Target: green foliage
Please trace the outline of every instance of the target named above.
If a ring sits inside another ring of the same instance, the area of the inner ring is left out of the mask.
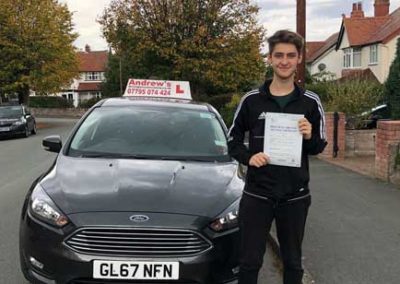
[[[395,58],[390,67],[390,71],[387,79],[385,83],[385,95],[389,108],[390,114],[392,119],[400,119],[400,37],[397,42],[397,49]]]
[[[203,100],[210,104],[219,111],[228,103],[231,101],[232,95],[233,94],[224,94],[220,95],[216,95]]]
[[[271,65],[268,65],[266,68],[265,74],[265,78],[267,79],[271,79],[272,81],[274,74],[274,73],[273,69]]]
[[[101,100],[101,98],[97,98],[95,97],[90,99],[79,101],[79,107],[82,108],[90,108],[99,101]]]
[[[127,0],[113,0],[99,20],[103,29],[103,35],[110,44],[117,56],[121,58],[123,73],[122,79],[124,88],[128,77],[145,78],[152,78],[190,81],[193,96],[196,100],[202,96],[209,97],[214,95],[246,90],[263,79],[264,65],[260,50],[261,45],[264,39],[264,31],[257,21],[258,7],[252,4],[247,0],[202,0],[196,1],[174,0],[167,1],[139,0],[135,1]],[[113,63],[107,73],[107,94],[119,94],[119,64]]]
[[[56,92],[78,74],[77,61],[75,51],[72,45],[77,36],[73,31],[72,16],[65,4],[61,4],[54,0],[1,0],[0,11],[0,93],[18,93],[21,102],[27,102],[30,89],[42,93],[51,93]]]
[[[326,110],[333,111],[344,112],[347,116],[351,116],[359,114],[374,107],[382,101],[383,97],[383,86],[366,80],[358,79],[342,82],[338,82],[328,83],[327,87],[328,96],[326,104]]]
[[[30,97],[29,104],[30,107],[41,108],[72,108],[73,106],[73,102],[62,97],[50,96],[33,96],[35,97]]]
[[[111,53],[109,53],[108,58],[108,63],[106,68],[105,75],[106,80],[101,85],[101,90],[103,97],[118,97],[123,95],[125,88],[129,78],[129,74],[131,74],[130,65],[126,59]],[[121,83],[120,80],[120,74],[121,76]]]
[[[326,82],[322,81],[318,82],[319,81],[315,81],[312,83],[306,83],[306,89],[313,92],[317,94],[321,100],[321,101],[324,106],[327,104],[328,98],[328,91],[332,82]]]
[[[230,102],[225,105],[220,111],[222,117],[223,117],[225,124],[229,127],[232,125],[235,112],[240,102],[242,96],[238,94],[234,94],[231,99]]]

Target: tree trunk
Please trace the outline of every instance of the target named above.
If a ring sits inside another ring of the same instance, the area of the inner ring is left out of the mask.
[[[24,84],[20,89],[18,92],[18,98],[19,104],[29,105],[29,97],[30,89],[28,85]]]

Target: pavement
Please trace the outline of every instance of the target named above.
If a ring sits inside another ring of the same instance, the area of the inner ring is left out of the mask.
[[[400,191],[398,186],[378,180],[374,176],[375,161],[374,156],[364,156],[362,157],[350,157],[342,159],[311,158],[310,168],[311,174],[311,180],[310,184],[313,200],[306,226],[306,232],[303,244],[303,260],[305,271],[303,283],[308,284],[314,283],[319,284],[380,284],[399,283],[398,268],[400,264],[400,238]],[[273,228],[270,233],[270,240],[275,252],[279,255],[279,248]]]
[[[357,156],[342,158],[329,158],[319,157],[320,159],[330,163],[337,166],[347,169],[360,174],[374,178],[375,177],[374,173],[375,167],[375,157],[374,155],[372,156]]]

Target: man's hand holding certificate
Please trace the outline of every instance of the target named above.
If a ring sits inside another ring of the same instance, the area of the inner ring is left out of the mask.
[[[305,139],[311,139],[311,124],[305,119],[303,115],[296,114],[276,113],[267,113],[265,119],[264,146],[264,152],[269,158],[268,164],[293,167],[301,167],[301,162],[303,135]]]

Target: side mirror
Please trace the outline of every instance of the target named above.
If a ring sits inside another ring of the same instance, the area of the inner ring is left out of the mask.
[[[244,180],[246,179],[247,171],[248,167],[242,164],[239,164],[238,169],[238,175],[240,179]]]
[[[42,141],[42,145],[46,151],[54,152],[59,153],[62,147],[62,143],[61,138],[59,135],[51,135],[53,136],[49,136],[45,137]]]

